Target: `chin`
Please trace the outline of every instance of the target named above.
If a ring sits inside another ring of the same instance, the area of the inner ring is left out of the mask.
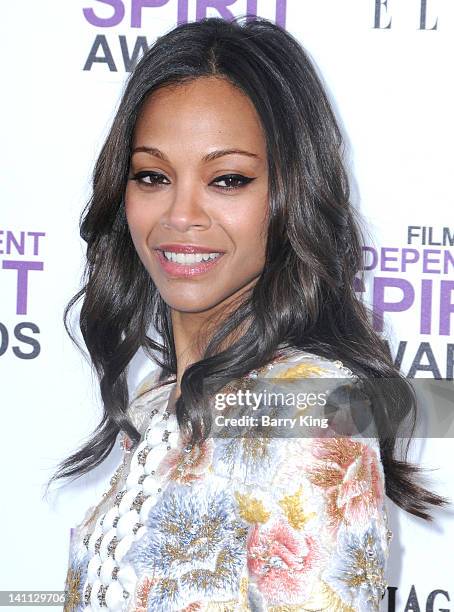
[[[163,300],[167,303],[169,307],[176,311],[184,313],[200,313],[209,311],[218,307],[226,300],[228,296],[221,295],[208,297],[205,292],[198,290],[196,295],[186,295],[180,293],[178,296],[161,293]]]
[[[200,294],[193,298],[180,295],[178,297],[162,294],[161,295],[163,299],[169,307],[176,311],[185,312],[202,312],[208,310],[216,305],[217,301],[207,301],[206,299],[202,300]]]

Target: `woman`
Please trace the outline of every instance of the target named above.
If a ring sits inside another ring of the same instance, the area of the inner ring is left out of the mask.
[[[412,388],[394,366],[387,345],[373,332],[367,310],[354,293],[354,276],[362,270],[360,230],[350,205],[340,132],[317,73],[299,43],[279,27],[260,17],[245,23],[210,18],[179,26],[157,40],[130,75],[118,111],[95,168],[92,197],[83,214],[80,233],[87,243],[87,283],[68,305],[65,314],[83,296],[80,326],[99,378],[105,413],[90,442],[62,463],[55,477],[81,475],[105,460],[120,434],[124,460],[111,480],[111,487],[72,532],[66,609],[177,610],[377,610],[386,588],[384,573],[391,535],[387,525],[385,494],[402,508],[430,520],[429,508],[447,501],[417,484],[415,466],[394,457],[397,425],[415,410]],[[214,424],[213,394],[221,389],[239,389],[245,380],[343,380],[368,386],[377,377],[391,380],[371,404],[379,437],[323,436],[301,438],[210,436]],[[142,346],[161,368],[140,385],[130,405],[126,380],[128,364]],[[146,336],[151,324],[161,335],[162,343]]]

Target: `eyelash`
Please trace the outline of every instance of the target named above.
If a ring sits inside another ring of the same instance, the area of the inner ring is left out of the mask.
[[[232,179],[238,181],[242,181],[240,185],[227,187],[215,186],[219,189],[226,191],[232,191],[243,188],[249,183],[254,180],[255,177],[247,177],[240,174],[225,174],[214,179],[211,183]],[[158,183],[156,179],[160,177],[165,178],[163,174],[150,171],[141,171],[129,179],[134,180],[139,184],[149,187],[154,187],[163,183]],[[141,180],[146,177],[152,178],[151,182],[146,182]]]

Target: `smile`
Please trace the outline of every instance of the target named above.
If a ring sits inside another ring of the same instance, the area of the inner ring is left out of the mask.
[[[182,264],[192,264],[210,260],[220,256],[222,254],[218,252],[208,253],[186,253],[167,251],[163,251],[165,256],[167,260]]]
[[[156,249],[157,258],[163,271],[169,275],[180,277],[190,277],[206,273],[213,269],[218,263],[224,254],[219,252],[203,253],[186,253],[167,251]]]

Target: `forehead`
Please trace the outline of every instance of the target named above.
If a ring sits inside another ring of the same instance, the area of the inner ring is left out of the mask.
[[[248,96],[224,78],[212,77],[200,77],[188,83],[165,86],[151,93],[143,105],[135,127],[135,144],[141,138],[165,141],[169,139],[190,139],[195,142],[207,139],[233,142],[237,145],[241,143],[264,148],[265,141],[261,123],[254,105]]]

